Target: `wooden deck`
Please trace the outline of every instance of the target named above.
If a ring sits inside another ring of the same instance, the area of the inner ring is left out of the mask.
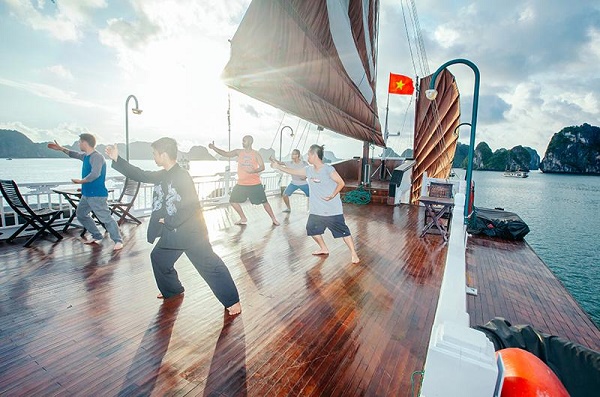
[[[559,336],[600,352],[600,331],[560,282],[525,241],[509,241],[486,237],[474,236],[469,238],[467,246],[467,283],[478,289],[478,296],[468,296],[467,302],[471,325],[482,325],[497,316],[505,318],[514,325],[527,324],[544,333]]]
[[[240,292],[244,312],[231,320],[184,255],[176,266],[186,290],[184,298],[165,301],[156,300],[156,289],[149,261],[151,246],[145,240],[146,224],[122,226],[126,248],[115,254],[107,238],[102,247],[94,248],[81,244],[76,230],[70,230],[62,241],[38,240],[29,250],[21,247],[19,238],[14,245],[0,242],[0,396],[102,395],[107,396],[148,395],[217,396],[411,396],[411,374],[423,369],[447,249],[438,235],[417,238],[424,222],[422,208],[411,206],[345,206],[346,217],[356,243],[361,263],[353,266],[345,244],[326,235],[331,255],[325,258],[310,256],[317,245],[305,235],[307,208],[304,196],[293,196],[293,213],[283,215],[279,198],[269,199],[283,226],[273,228],[262,207],[245,206],[250,225],[235,227],[233,210],[222,208],[204,210],[213,245],[230,269]]]
[[[62,241],[38,240],[30,249],[0,241],[0,396],[68,395],[143,396],[411,396],[411,374],[423,369],[447,248],[438,234],[418,238],[424,222],[422,206],[345,205],[346,218],[354,236],[361,263],[353,266],[344,242],[325,236],[332,255],[326,258],[310,256],[316,245],[305,234],[307,207],[304,196],[292,196],[292,214],[283,214],[279,198],[269,199],[283,226],[273,228],[262,207],[244,206],[250,221],[246,227],[232,225],[237,218],[227,207],[204,210],[215,251],[220,254],[231,271],[242,297],[243,314],[230,319],[185,256],[176,266],[186,289],[185,297],[163,302],[155,298],[157,292],[149,262],[150,245],[145,240],[146,224],[122,226],[126,247],[116,254],[108,240],[98,249],[81,244],[76,230],[70,230]],[[543,332],[558,335],[600,351],[600,332],[526,243],[471,237],[467,245],[467,282],[479,289],[478,297],[467,297],[472,324],[482,324],[499,315],[516,324],[530,324]]]

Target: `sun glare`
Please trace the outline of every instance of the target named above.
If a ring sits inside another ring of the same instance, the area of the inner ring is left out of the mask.
[[[220,75],[228,56],[226,51],[208,40],[200,40],[187,37],[176,40],[165,40],[152,43],[141,53],[136,58],[135,62],[139,70],[138,74],[139,96],[143,98],[144,122],[150,128],[165,131],[176,130],[178,134],[189,135],[189,139],[208,140],[218,130],[224,130],[226,126],[227,96],[227,88],[221,80]]]

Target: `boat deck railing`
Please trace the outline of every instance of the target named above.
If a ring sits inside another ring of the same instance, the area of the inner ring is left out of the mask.
[[[62,218],[67,219],[71,216],[73,209],[60,194],[55,193],[53,189],[76,189],[80,187],[69,181],[54,181],[56,182],[33,183],[20,183],[19,188],[27,203],[33,208],[55,208],[64,210]],[[236,184],[237,174],[224,172],[209,176],[193,176],[194,181],[198,195],[203,206],[212,206],[228,203],[230,190]],[[0,194],[0,231],[6,236],[10,235],[10,231],[17,228],[23,224],[23,219],[17,216]],[[134,205],[132,213],[137,217],[149,215],[152,209],[153,184],[142,184]],[[290,176],[274,172],[266,172],[261,175],[261,180],[265,188],[265,193],[270,196],[281,193],[281,187],[289,182]],[[118,198],[123,187],[125,177],[108,177],[106,184],[111,191],[108,199],[114,199]]]

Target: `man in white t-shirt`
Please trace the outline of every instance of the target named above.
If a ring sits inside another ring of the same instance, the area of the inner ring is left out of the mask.
[[[291,212],[291,207],[289,197],[298,189],[302,190],[307,197],[309,197],[309,188],[308,183],[305,177],[292,174],[292,180],[285,190],[284,190],[282,198],[287,208],[282,212]],[[282,162],[278,161],[271,156],[271,162],[284,166],[289,169],[304,169],[308,164],[306,161],[302,160],[300,150],[294,149],[291,154],[292,161]]]

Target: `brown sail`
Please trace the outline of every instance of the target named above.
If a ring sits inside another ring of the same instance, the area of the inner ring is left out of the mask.
[[[376,61],[377,25],[379,0],[352,0],[344,6],[344,2],[321,0],[254,0],[250,5],[231,42],[231,57],[223,72],[222,78],[229,87],[296,116],[346,136],[379,145],[384,146],[376,100]]]
[[[415,203],[420,195],[423,175],[426,171],[428,177],[437,178],[448,178],[451,170],[458,139],[456,129],[459,125],[460,113],[459,91],[454,76],[446,68],[437,76],[435,88],[438,92],[437,98],[432,102],[425,97],[425,91],[429,86],[431,79],[431,75],[421,79],[415,110],[414,153],[415,164],[412,175],[411,203]]]

